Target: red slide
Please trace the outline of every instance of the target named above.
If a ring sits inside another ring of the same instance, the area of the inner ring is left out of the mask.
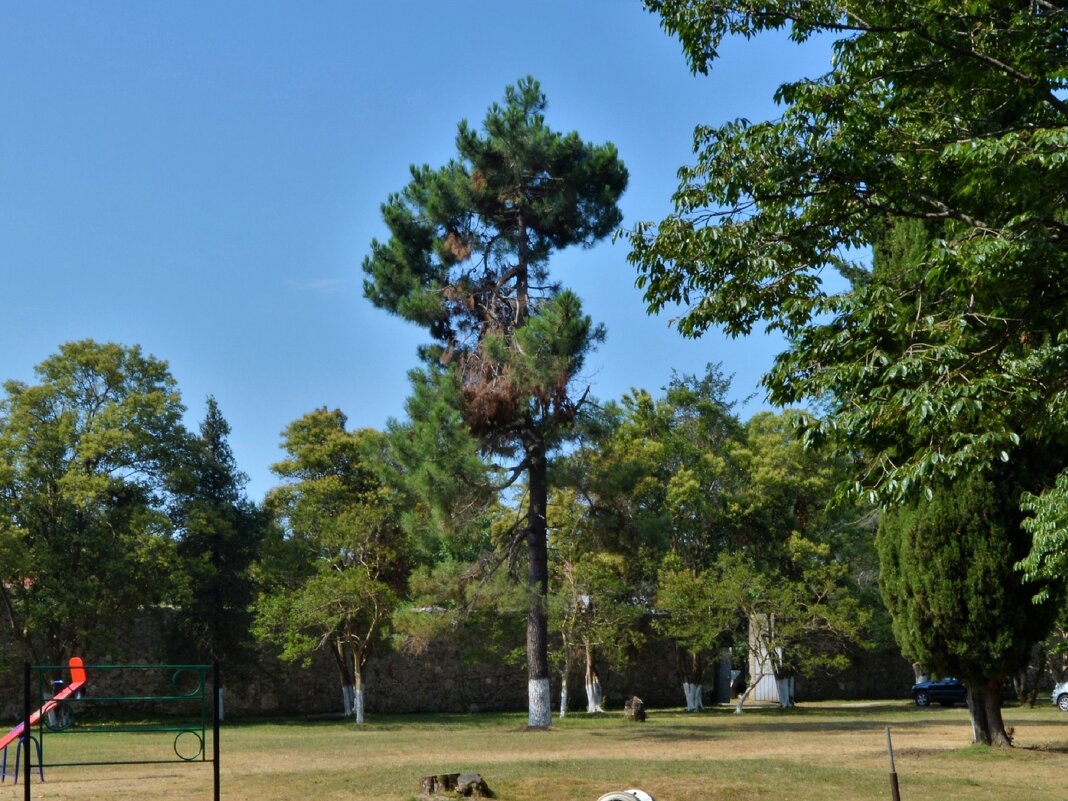
[[[79,657],[73,657],[68,661],[71,674],[71,682],[52,698],[47,701],[40,708],[33,712],[30,718],[31,727],[38,722],[42,715],[46,714],[54,708],[62,701],[77,692],[86,683],[86,671],[83,664],[83,660]],[[20,721],[16,726],[0,739],[0,749],[4,749],[14,740],[22,735],[25,721]]]

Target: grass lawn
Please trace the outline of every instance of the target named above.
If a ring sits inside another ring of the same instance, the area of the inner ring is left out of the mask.
[[[222,798],[228,801],[334,801],[409,801],[417,795],[421,775],[451,772],[479,772],[502,801],[593,801],[608,791],[639,787],[662,801],[858,801],[890,798],[885,730],[891,727],[902,801],[1064,801],[1068,796],[1068,715],[1050,707],[1006,709],[1006,723],[1015,729],[1017,748],[1000,752],[968,746],[970,731],[966,709],[920,709],[905,701],[871,704],[820,702],[789,710],[755,708],[740,717],[723,708],[690,715],[680,710],[651,710],[647,723],[629,723],[618,713],[590,718],[581,712],[556,723],[551,731],[525,732],[525,714],[371,716],[362,728],[342,721],[226,722],[221,734]],[[211,763],[46,768],[46,782],[31,785],[34,799],[190,801],[211,800]],[[173,756],[172,735],[87,734],[45,737],[46,762],[106,760],[120,758],[166,759]],[[0,786],[0,801],[23,799],[24,788],[9,781]]]

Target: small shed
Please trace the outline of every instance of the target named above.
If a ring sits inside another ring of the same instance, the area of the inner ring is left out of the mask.
[[[788,697],[784,706],[793,705],[793,678],[785,679],[784,686],[776,681],[771,661],[764,645],[768,638],[761,635],[766,628],[774,625],[774,618],[769,619],[767,615],[755,615],[749,619],[749,656],[748,665],[750,677],[762,676],[748,699],[755,702],[772,703],[782,703],[780,688],[786,692]]]

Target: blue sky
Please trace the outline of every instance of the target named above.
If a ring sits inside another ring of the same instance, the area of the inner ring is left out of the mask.
[[[136,345],[170,364],[195,427],[211,393],[232,426],[231,444],[256,500],[275,482],[268,466],[280,459],[279,434],[288,423],[317,407],[341,408],[352,426],[383,427],[389,417],[401,417],[422,331],[370,306],[363,298],[361,262],[373,237],[384,235],[378,206],[407,183],[410,163],[444,164],[454,153],[455,126],[462,118],[476,124],[509,83],[533,74],[549,97],[548,124],[595,142],[613,141],[630,172],[623,227],[668,214],[678,166],[690,161],[694,125],[775,115],[771,94],[782,81],[827,70],[830,50],[821,45],[794,46],[778,36],[728,44],[711,77],[690,75],[679,46],[635,0],[399,0],[373,2],[45,2],[0,5],[0,262],[4,298],[0,345],[0,379],[33,380],[33,367],[67,341],[85,338]],[[552,273],[581,296],[588,314],[608,327],[608,341],[588,360],[586,378],[595,397],[610,400],[637,386],[657,393],[674,371],[699,374],[711,360],[735,376],[734,397],[759,396],[741,409],[743,417],[764,406],[757,382],[780,343],[764,336],[732,341],[712,333],[697,341],[682,340],[664,317],[648,317],[622,242],[557,254]]]

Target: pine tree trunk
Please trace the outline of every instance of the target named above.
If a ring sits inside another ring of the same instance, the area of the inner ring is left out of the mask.
[[[529,564],[528,585],[527,661],[528,669],[528,726],[532,728],[549,728],[552,719],[549,683],[547,601],[548,589],[548,562],[546,516],[548,483],[547,478],[547,466],[544,444],[536,433],[530,436],[527,445],[529,500],[527,522],[527,539]]]

